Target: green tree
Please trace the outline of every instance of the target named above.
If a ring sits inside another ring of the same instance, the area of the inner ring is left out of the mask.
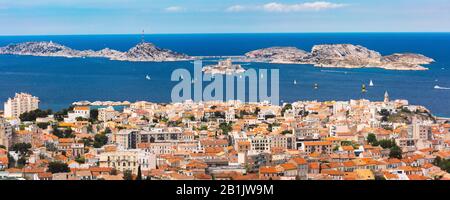
[[[293,108],[292,105],[293,104],[287,104],[282,108],[281,113],[282,117],[287,109],[288,110],[289,110]]]
[[[132,171],[130,170],[125,170],[123,173],[123,179],[126,180],[133,180]]]
[[[219,127],[222,131],[223,134],[226,135],[231,131],[232,131],[232,124],[230,123],[221,123],[219,126]]]
[[[59,173],[70,172],[70,170],[67,164],[66,163],[58,162],[50,162],[48,166],[48,172],[55,173]]]
[[[371,133],[369,134],[368,134],[367,138],[367,142],[370,144],[372,144],[377,141],[377,139],[375,135],[376,134]]]
[[[74,132],[69,128],[63,129],[65,130],[61,130],[57,127],[55,126],[53,127],[53,131],[52,133],[59,138],[73,138],[76,136],[72,133]]]
[[[442,159],[442,158],[438,156],[439,157],[436,157],[433,163],[434,165],[439,167],[443,170],[449,173],[450,173],[450,160],[448,159]]]
[[[92,123],[97,122],[99,111],[98,113],[98,109],[91,109],[90,112],[90,116],[89,121]]]
[[[138,169],[136,180],[142,180],[142,176],[141,167],[139,164]]]
[[[76,159],[75,157],[75,161],[81,164],[84,164],[85,162],[85,158],[80,156],[79,155]]]
[[[33,146],[29,143],[17,143],[13,145],[11,149],[17,153],[20,153],[20,155],[26,155],[29,151],[29,149]]]
[[[52,110],[47,110],[45,111],[38,109],[33,111],[32,111],[21,114],[19,117],[21,121],[35,121],[37,117],[38,118],[47,117],[47,116],[52,114]]]
[[[71,107],[62,110],[55,113],[54,114],[54,118],[58,121],[63,121],[65,116],[67,116],[68,112],[73,110],[74,106],[69,106]]]
[[[391,148],[390,149],[389,157],[392,158],[402,159],[402,150],[396,145]]]
[[[47,129],[47,127],[51,124],[49,123],[44,122],[42,123],[37,123],[37,126],[42,129]]]
[[[385,140],[379,140],[378,142],[380,146],[384,149],[388,149],[393,147],[397,145],[396,144],[394,140],[389,140],[383,139]]]
[[[96,134],[94,137],[94,148],[100,148],[105,145],[106,145],[108,141],[108,136],[107,138],[106,134]]]
[[[111,129],[108,127],[106,127],[104,131],[105,135],[106,134],[112,133]]]

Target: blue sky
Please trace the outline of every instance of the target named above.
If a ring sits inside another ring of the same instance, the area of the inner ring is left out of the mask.
[[[450,0],[299,0],[270,0],[266,1],[252,0],[106,0],[0,0],[0,35],[29,35],[52,34],[116,34],[139,33],[143,28],[148,33],[235,33],[248,32],[252,33],[261,32],[450,32]]]

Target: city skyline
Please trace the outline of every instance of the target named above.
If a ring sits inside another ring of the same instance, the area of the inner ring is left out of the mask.
[[[233,0],[222,2],[207,2],[203,0],[181,1],[175,0],[163,1],[159,0],[148,2],[140,0],[129,1],[125,4],[119,0],[105,2],[101,0],[87,1],[80,1],[66,0],[62,1],[48,0],[36,2],[30,1],[17,1],[1,0],[0,5],[0,26],[7,27],[1,31],[0,35],[56,35],[79,34],[124,34],[139,33],[143,28],[148,33],[174,34],[179,33],[278,33],[301,32],[448,32],[450,26],[448,10],[450,6],[447,1],[441,0],[425,1],[421,0],[373,1],[338,0],[310,1],[296,0],[244,1]]]

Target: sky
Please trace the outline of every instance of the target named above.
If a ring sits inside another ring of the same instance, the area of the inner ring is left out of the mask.
[[[450,0],[300,0],[155,0],[0,0],[0,35],[48,35],[71,34],[139,34],[143,29],[147,33],[173,34],[178,33],[260,33],[309,32],[450,32]]]

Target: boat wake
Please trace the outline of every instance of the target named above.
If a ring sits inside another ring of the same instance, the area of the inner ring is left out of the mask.
[[[446,87],[442,87],[437,85],[433,87],[435,88],[434,89],[448,90],[450,90],[450,88]]]

